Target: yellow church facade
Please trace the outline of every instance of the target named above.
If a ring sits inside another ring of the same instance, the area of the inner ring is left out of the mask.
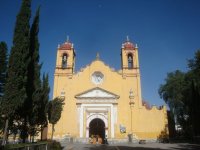
[[[66,137],[72,137],[78,141],[88,141],[89,137],[97,135],[104,139],[106,137],[112,141],[128,141],[128,135],[135,139],[156,139],[162,135],[163,131],[167,131],[168,120],[167,119],[167,111],[165,106],[158,107],[154,106],[150,108],[145,105],[142,100],[141,89],[140,70],[137,45],[128,40],[122,44],[121,51],[121,69],[117,71],[107,65],[100,59],[98,53],[94,60],[90,64],[76,72],[74,71],[76,54],[72,43],[68,41],[58,47],[57,52],[56,66],[55,70],[54,79],[53,97],[59,97],[63,98],[65,103],[61,117],[57,124],[55,126],[54,138],[59,139],[63,139]],[[51,132],[51,125],[48,126],[48,135],[50,138]]]

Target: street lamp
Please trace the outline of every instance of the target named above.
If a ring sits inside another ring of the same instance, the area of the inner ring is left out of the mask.
[[[130,89],[129,94],[129,99],[130,99],[129,103],[131,111],[131,130],[129,134],[129,142],[132,142],[132,111],[134,104],[134,96],[133,91],[134,90]]]

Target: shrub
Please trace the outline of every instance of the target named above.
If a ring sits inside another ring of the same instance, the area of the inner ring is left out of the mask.
[[[53,140],[54,141],[49,141],[48,144],[48,148],[51,150],[62,150],[62,148],[60,142]]]

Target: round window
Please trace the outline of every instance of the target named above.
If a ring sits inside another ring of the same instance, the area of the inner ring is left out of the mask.
[[[93,73],[92,76],[92,82],[95,84],[99,84],[103,82],[104,76],[101,72],[97,71]]]

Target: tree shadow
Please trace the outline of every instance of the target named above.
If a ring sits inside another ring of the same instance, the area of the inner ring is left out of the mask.
[[[113,146],[103,145],[99,145],[101,146],[89,147],[84,147],[84,150],[119,150],[117,149],[122,150],[162,150],[159,148],[154,148],[140,147],[125,146]]]
[[[137,147],[139,146],[133,147],[133,145],[129,146],[121,146],[105,145],[99,145],[89,146],[85,146],[83,150],[162,150],[160,149],[169,150],[200,150],[200,145],[198,144],[181,143],[180,144],[176,144],[176,146],[173,146],[173,144],[170,146],[163,146],[165,145],[164,143],[162,148],[142,147]]]
[[[169,136],[168,131],[168,127],[166,124],[163,130],[162,130],[160,134],[157,138],[160,143],[169,143]]]
[[[121,150],[162,150],[159,148],[154,148],[140,147],[135,147],[123,146],[119,146],[117,147]]]
[[[170,147],[170,149],[175,150],[200,150],[200,145],[198,144],[194,144],[184,143],[182,144],[178,144],[179,147]]]

